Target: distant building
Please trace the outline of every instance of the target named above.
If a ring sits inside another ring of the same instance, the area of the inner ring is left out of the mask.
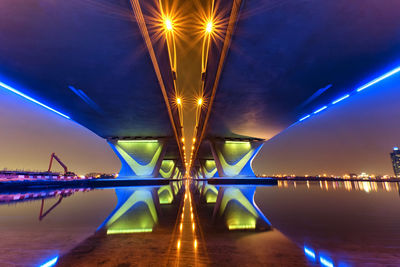
[[[392,154],[391,152],[390,154],[392,161],[392,162],[394,173],[396,177],[400,177],[400,151],[398,147],[394,147],[393,150]]]

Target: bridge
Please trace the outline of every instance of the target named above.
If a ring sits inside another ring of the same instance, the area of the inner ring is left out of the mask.
[[[120,178],[151,177],[178,178],[187,175],[204,178],[219,177],[254,176],[250,163],[265,142],[291,125],[301,123],[355,95],[400,72],[398,59],[400,55],[400,4],[397,0],[379,1],[374,0],[290,1],[211,0],[207,1],[160,0],[43,1],[31,0],[25,1],[3,0],[0,5],[0,89],[9,91],[60,115],[60,119],[70,119],[86,127],[107,141],[121,161]]]

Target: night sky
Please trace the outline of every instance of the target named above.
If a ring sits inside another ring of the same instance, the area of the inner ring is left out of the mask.
[[[391,164],[389,154],[393,146],[400,145],[400,127],[397,123],[400,119],[400,113],[398,102],[400,95],[400,74],[397,75],[363,91],[322,113],[284,131],[267,142],[253,162],[254,171],[259,174],[316,174],[323,173],[339,175],[350,172],[359,173],[363,171],[375,174],[392,174]],[[71,170],[81,175],[92,171],[112,173],[119,171],[120,163],[106,142],[87,129],[69,120],[63,118],[35,104],[29,102],[1,88],[0,93],[0,123],[1,127],[0,136],[1,143],[0,168],[16,169],[43,170],[47,169],[50,153],[55,152],[66,163]]]

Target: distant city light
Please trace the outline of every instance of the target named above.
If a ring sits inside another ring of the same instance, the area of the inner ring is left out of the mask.
[[[59,257],[57,256],[55,257],[49,261],[39,266],[42,267],[49,267],[54,266],[57,262]]]
[[[0,86],[5,89],[14,93],[26,99],[43,107],[65,118],[70,119],[70,117],[48,106],[28,96],[12,87],[1,82],[0,81]]]

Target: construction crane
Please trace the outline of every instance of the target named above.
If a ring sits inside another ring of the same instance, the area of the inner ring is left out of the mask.
[[[73,172],[69,172],[67,166],[56,156],[54,152],[51,155],[48,171],[50,174],[52,165],[53,162],[53,158],[54,159],[61,165],[64,170],[64,176],[75,176],[77,175]]]

